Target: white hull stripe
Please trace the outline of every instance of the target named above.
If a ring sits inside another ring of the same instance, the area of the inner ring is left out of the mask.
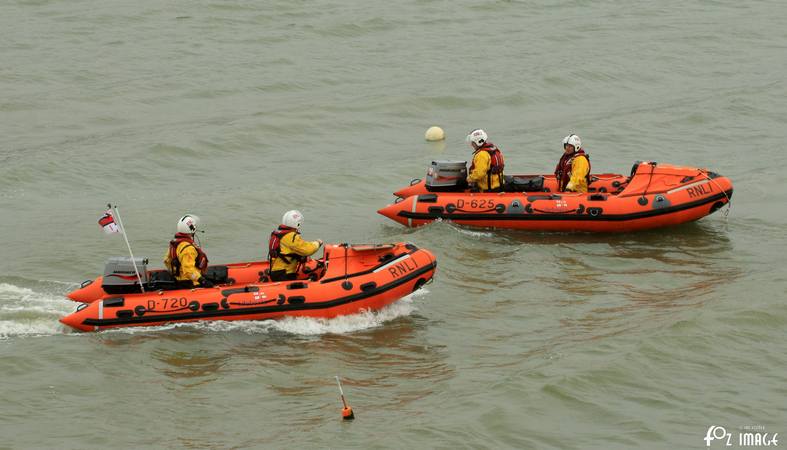
[[[417,200],[418,195],[414,195],[413,198],[412,207],[411,212],[414,213],[416,212]],[[412,218],[408,218],[408,227],[412,227]]]
[[[99,300],[98,311],[98,316],[99,320],[102,320],[104,317],[104,303],[102,299],[100,302]],[[95,326],[95,330],[98,331],[99,327],[97,326]]]
[[[675,192],[677,192],[693,187],[708,183],[710,181],[706,179],[701,181],[700,181],[683,186],[667,191],[667,194],[671,194]]]
[[[376,273],[385,269],[390,266],[400,262],[407,259],[411,257],[411,255],[410,254],[406,254],[384,265],[379,267],[372,272]]]

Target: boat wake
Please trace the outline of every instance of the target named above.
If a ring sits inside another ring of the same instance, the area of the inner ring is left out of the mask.
[[[32,289],[5,283],[0,283],[0,340],[20,336],[40,336],[62,334],[66,331],[64,326],[58,322],[59,318],[73,311],[76,305],[72,302],[66,300],[62,294],[50,292],[37,292]]]

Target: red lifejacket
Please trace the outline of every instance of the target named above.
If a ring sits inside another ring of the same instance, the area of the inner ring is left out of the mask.
[[[487,173],[487,188],[491,190],[491,175],[498,175],[500,187],[504,186],[502,177],[505,165],[502,153],[492,142],[486,142],[474,152],[474,155],[481,151],[486,151],[490,157],[490,167]],[[472,172],[474,168],[474,159],[472,164],[471,162],[470,172]]]
[[[169,257],[172,270],[172,275],[176,277],[180,275],[181,264],[178,257],[177,249],[181,242],[185,242],[192,246],[197,252],[197,257],[195,261],[196,268],[203,274],[204,274],[208,266],[208,259],[205,253],[194,243],[192,235],[184,233],[176,233],[173,240],[170,241],[169,246]]]
[[[578,156],[585,156],[588,162],[588,171],[586,175],[586,180],[589,186],[590,182],[590,164],[589,155],[585,153],[584,149],[580,148],[579,150],[569,154],[564,153],[561,157],[555,169],[555,176],[558,183],[558,191],[563,192],[571,178],[571,171],[573,160]]]
[[[279,225],[277,229],[272,232],[269,241],[268,249],[269,261],[272,265],[273,258],[281,258],[284,262],[288,264],[291,262],[290,258],[295,258],[299,261],[306,258],[299,255],[290,253],[286,254],[281,253],[281,240],[286,235],[292,232],[300,234],[297,228],[294,228],[283,225]]]

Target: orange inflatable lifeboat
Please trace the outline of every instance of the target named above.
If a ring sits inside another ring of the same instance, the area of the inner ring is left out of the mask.
[[[598,174],[591,177],[589,192],[585,194],[565,192],[556,193],[557,181],[553,175],[518,175],[505,177],[504,192],[488,193],[471,192],[466,185],[466,161],[433,161],[425,180],[413,180],[409,186],[394,193],[398,198],[395,202],[377,212],[406,226],[417,227],[440,219],[470,226],[544,231],[623,232],[670,226],[699,219],[716,211],[730,202],[733,191],[732,181],[716,173],[703,169],[650,162],[636,162],[629,176],[617,174]]]
[[[142,293],[137,282],[128,282],[125,294],[111,293],[86,286],[68,295],[72,299],[97,297],[80,305],[75,312],[59,320],[64,324],[82,331],[96,331],[117,327],[150,326],[176,322],[187,322],[211,320],[251,320],[276,319],[288,316],[302,316],[327,318],[356,313],[364,309],[377,310],[420,288],[433,278],[436,268],[436,260],[433,254],[410,243],[378,245],[370,244],[356,245],[348,244],[326,245],[322,260],[310,261],[301,280],[271,282],[267,280],[267,262],[259,262],[228,265],[226,273],[234,275],[237,279],[226,278],[223,283],[211,288],[167,289],[161,284],[156,285],[155,276],[146,276],[143,282],[147,287],[159,287]],[[105,287],[112,286],[110,290],[116,292],[121,288],[103,282]],[[100,278],[89,285],[102,285]]]

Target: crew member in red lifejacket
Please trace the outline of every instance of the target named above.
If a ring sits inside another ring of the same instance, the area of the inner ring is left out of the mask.
[[[469,134],[466,140],[474,150],[473,159],[470,168],[467,180],[468,184],[473,185],[481,192],[490,191],[500,191],[503,184],[504,159],[502,153],[493,143],[488,141],[487,133],[481,129],[476,129]]]
[[[580,137],[574,134],[570,134],[563,139],[564,154],[561,157],[555,169],[555,176],[558,183],[558,191],[563,192],[567,191],[572,192],[587,193],[590,180],[590,167],[589,156],[581,146],[581,142]]]
[[[268,248],[270,267],[270,275],[271,281],[293,280],[297,278],[299,270],[303,263],[323,245],[323,240],[309,241],[303,240],[299,232],[303,222],[303,216],[298,210],[292,210],[285,213],[282,218],[282,224],[271,233]]]
[[[170,242],[164,261],[165,265],[176,280],[186,282],[193,286],[212,287],[213,283],[204,276],[208,266],[208,257],[194,241],[194,236],[198,229],[200,222],[198,216],[186,214],[178,221],[176,234]]]

